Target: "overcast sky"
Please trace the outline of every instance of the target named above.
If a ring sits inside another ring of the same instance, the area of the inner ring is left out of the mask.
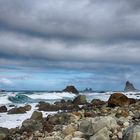
[[[62,89],[67,85],[74,85],[79,89],[83,89],[87,87],[91,87],[95,90],[123,90],[125,81],[129,80],[135,84],[136,88],[140,88],[140,10],[140,0],[22,0],[0,0],[0,89],[7,89],[48,90]]]

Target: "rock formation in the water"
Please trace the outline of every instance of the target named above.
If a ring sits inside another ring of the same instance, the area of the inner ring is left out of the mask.
[[[73,86],[68,86],[62,91],[64,92],[68,92],[72,93],[79,94],[79,91]]]
[[[133,84],[128,81],[127,80],[125,87],[124,92],[130,92],[137,91],[133,85]]]

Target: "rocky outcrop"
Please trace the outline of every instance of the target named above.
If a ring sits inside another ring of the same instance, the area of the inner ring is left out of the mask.
[[[24,107],[18,107],[20,108],[15,107],[17,108],[13,108],[8,111],[8,114],[21,114],[26,113],[26,111]]]
[[[67,86],[63,91],[63,92],[67,92],[77,94],[79,94],[79,91],[73,86]]]
[[[108,101],[108,105],[109,107],[122,106],[129,105],[130,103],[129,98],[123,94],[121,93],[115,93],[111,95]]]
[[[0,113],[8,112],[7,111],[7,107],[5,106],[0,106]]]
[[[137,91],[133,85],[133,84],[128,81],[127,80],[124,90],[124,92],[130,92]]]
[[[63,102],[57,102],[54,104],[52,104],[44,102],[40,102],[37,106],[39,111],[52,111],[67,110],[72,110],[80,108],[76,105],[70,102],[66,102],[62,103]]]

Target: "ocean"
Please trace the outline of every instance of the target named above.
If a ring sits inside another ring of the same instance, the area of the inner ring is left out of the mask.
[[[25,119],[30,118],[33,112],[33,111],[37,110],[36,105],[39,103],[37,102],[43,101],[51,103],[54,103],[55,101],[59,101],[62,99],[68,100],[70,99],[74,99],[77,95],[71,93],[61,92],[38,92],[32,91],[34,92],[25,91],[23,92],[1,92],[0,95],[0,106],[5,105],[9,109],[11,108],[10,105],[14,105],[18,107],[21,106],[23,106],[27,104],[30,104],[32,107],[31,111],[26,112],[28,113],[22,114],[14,114],[10,115],[6,113],[0,113],[0,127],[14,128],[20,126]],[[112,93],[115,93],[112,91],[109,91],[105,92],[82,92],[79,94],[86,95],[87,99],[89,102],[93,99],[99,99],[105,101],[107,101]],[[140,99],[140,92],[125,92],[127,93],[122,92],[130,98],[136,98]],[[44,117],[47,117],[47,115],[57,113],[55,112],[42,112]]]

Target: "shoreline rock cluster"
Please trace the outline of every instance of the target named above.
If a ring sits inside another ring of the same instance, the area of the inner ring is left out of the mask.
[[[37,106],[38,110],[33,112],[31,118],[24,120],[21,127],[10,129],[4,128],[0,128],[0,140],[140,140],[140,100],[130,99],[126,96],[121,93],[113,93],[107,102],[102,101],[98,99],[93,99],[89,104],[84,95],[79,95],[72,101],[68,101],[62,100],[53,104],[46,103],[41,101]],[[26,105],[26,106],[18,108],[14,108],[9,111],[13,113],[11,114],[18,113],[25,113],[24,111],[31,110],[30,105]],[[49,115],[44,119],[41,111],[57,111],[59,112],[53,115]],[[7,111],[5,107],[1,107],[5,112]],[[19,111],[21,108],[21,112]],[[61,110],[61,112],[58,111]]]

